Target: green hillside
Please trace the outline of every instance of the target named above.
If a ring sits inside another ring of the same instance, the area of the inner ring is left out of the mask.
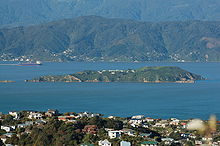
[[[27,27],[19,27],[8,29],[0,29],[0,60],[20,60],[29,58],[34,60],[49,61],[220,61],[220,22],[187,21],[185,22],[165,22],[161,23],[141,22],[129,20],[115,19],[107,19],[95,16],[90,16],[86,17],[80,17],[76,19],[70,19]]]

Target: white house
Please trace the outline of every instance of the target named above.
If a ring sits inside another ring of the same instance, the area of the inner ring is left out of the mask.
[[[120,138],[121,136],[121,131],[108,131],[108,135],[110,138],[111,139],[116,138]]]
[[[10,115],[14,117],[14,119],[19,119],[20,117],[20,112],[14,111],[10,111],[9,114]]]
[[[121,141],[120,144],[120,146],[131,146],[131,143],[126,141]]]
[[[161,139],[166,145],[170,145],[174,140],[175,139],[169,138],[163,138]]]
[[[27,117],[30,119],[42,119],[43,115],[43,114],[36,112],[30,112],[29,116]]]
[[[143,120],[141,119],[131,119],[129,122],[132,127],[136,127],[141,125],[143,122]]]
[[[16,126],[1,126],[1,129],[7,131],[5,132],[9,132],[16,129]]]
[[[135,136],[135,134],[134,130],[130,129],[124,129],[120,130],[122,133],[130,136]]]
[[[106,139],[104,140],[102,142],[102,140],[98,142],[98,145],[101,146],[111,146],[111,143]]]
[[[78,116],[78,118],[87,117],[89,118],[96,117],[102,116],[100,114],[96,113],[82,112],[84,113],[79,113]]]
[[[153,122],[155,120],[152,118],[148,117],[144,119],[146,120],[144,121],[149,122]]]
[[[135,115],[137,116],[132,116],[131,120],[132,119],[143,119],[144,117],[144,115]]]

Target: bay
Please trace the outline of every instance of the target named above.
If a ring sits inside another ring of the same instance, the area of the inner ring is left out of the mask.
[[[67,112],[71,111],[76,112],[81,112],[85,111],[101,113],[106,116],[113,115],[126,117],[139,114],[155,118],[169,118],[174,117],[182,119],[197,118],[207,119],[211,114],[215,114],[220,117],[220,63],[189,63],[191,62],[179,63],[162,62],[154,63],[130,63],[88,62],[77,62],[55,63],[46,62],[41,66],[14,66],[0,65],[0,80],[10,80],[17,81],[14,83],[0,83],[0,111],[5,113],[12,110],[39,110],[44,111],[48,109],[57,109],[62,112]],[[25,83],[24,80],[44,75],[56,75],[69,74],[80,71],[86,70],[119,69],[135,69],[145,66],[178,66],[191,72],[199,74],[208,79],[204,81],[199,81],[194,84],[159,83]],[[0,64],[9,64],[13,62],[0,62]]]

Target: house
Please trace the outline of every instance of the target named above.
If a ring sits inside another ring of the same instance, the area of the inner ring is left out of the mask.
[[[72,122],[72,123],[76,122],[75,118],[76,117],[71,115],[69,116],[59,116],[58,119],[60,121],[68,122]]]
[[[195,140],[195,145],[202,145],[203,144],[202,141],[198,140]]]
[[[111,146],[111,143],[106,139],[104,140],[102,142],[102,140],[98,142],[98,145],[101,146]]]
[[[43,114],[36,112],[30,112],[28,118],[31,119],[42,119],[43,115]]]
[[[171,145],[171,144],[174,140],[175,139],[169,138],[162,138],[161,140],[167,145]]]
[[[155,141],[145,141],[141,143],[141,146],[157,146],[159,144]]]
[[[171,122],[168,124],[173,125],[177,125],[175,126],[179,125],[180,120],[175,118],[171,118]]]
[[[141,119],[131,119],[129,122],[129,123],[132,127],[136,127],[140,126],[143,122],[143,120]]]
[[[126,141],[121,141],[120,144],[120,146],[131,146],[131,143]]]
[[[187,128],[187,123],[183,122],[179,124],[183,125],[182,126],[182,128]]]
[[[48,109],[48,110],[45,114],[45,116],[51,117],[54,116],[58,116],[59,115],[59,111],[57,110]]]
[[[142,124],[142,127],[147,128],[149,128],[149,125],[147,124]]]
[[[131,120],[132,119],[143,119],[144,117],[144,115],[135,115],[137,116],[132,116]]]
[[[121,130],[122,133],[130,136],[135,136],[135,134],[134,130],[130,129],[125,129],[125,128]]]
[[[95,125],[86,125],[82,131],[86,133],[93,134],[97,134],[98,127]]]
[[[14,111],[10,111],[9,114],[10,115],[14,117],[14,119],[19,119],[20,117],[20,112]]]
[[[100,114],[94,113],[84,112],[83,113],[79,113],[78,116],[78,118],[86,117],[90,118],[95,117],[100,117],[102,115]]]
[[[146,120],[144,121],[149,122],[153,122],[155,120],[152,118],[148,117],[144,119]]]
[[[8,132],[12,131],[16,129],[16,126],[1,126],[1,129],[6,131],[7,132]]]
[[[18,124],[17,127],[19,128],[23,128],[33,125],[35,123],[32,121],[27,121],[23,124]]]
[[[186,138],[188,138],[192,135],[188,133],[183,133],[182,132],[181,137]]]
[[[147,138],[151,136],[151,133],[142,133],[138,136],[145,138]]]
[[[202,140],[205,141],[212,141],[214,139],[210,137],[203,137]]]
[[[116,131],[108,131],[108,135],[110,138],[111,139],[116,138],[120,138],[121,136],[121,131],[120,131],[114,130]]]
[[[114,116],[110,116],[107,118],[112,119],[116,119],[116,117]]]
[[[45,120],[36,120],[35,123],[39,125],[47,123]]]

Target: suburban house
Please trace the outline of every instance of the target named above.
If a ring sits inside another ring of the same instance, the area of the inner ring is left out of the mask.
[[[36,112],[30,112],[28,118],[31,119],[42,119],[43,115],[43,114]]]
[[[1,126],[1,129],[6,131],[7,132],[8,132],[12,131],[16,129],[16,126]]]
[[[125,129],[125,128],[119,131],[123,132],[121,133],[131,136],[135,136],[135,131],[131,129]]]
[[[143,119],[144,117],[144,115],[135,115],[137,116],[132,116],[131,120],[132,119]]]
[[[102,140],[98,142],[98,145],[101,146],[111,146],[111,143],[106,139],[104,140],[102,142]]]
[[[163,138],[161,139],[166,145],[170,145],[174,140],[173,138]]]
[[[14,119],[19,119],[20,117],[20,112],[14,111],[10,111],[9,114],[10,115],[14,117]]]
[[[171,118],[171,122],[168,124],[173,125],[177,125],[175,126],[179,125],[180,120],[175,118]]]
[[[95,113],[83,112],[84,113],[79,113],[78,116],[78,118],[86,117],[90,118],[94,117],[98,117],[102,115]]]
[[[129,122],[129,123],[132,127],[136,127],[140,126],[143,122],[143,120],[141,119],[131,119]]]
[[[69,115],[71,116],[60,116],[59,115],[58,120],[66,122],[70,122],[75,123],[76,122],[75,117],[74,115]]]
[[[131,146],[131,143],[126,141],[121,141],[120,144],[120,146]]]
[[[120,138],[121,137],[121,133],[123,132],[119,131],[115,130],[116,131],[108,131],[108,135],[110,138],[111,139],[116,138]]]
[[[33,125],[35,123],[32,121],[27,121],[23,124],[18,124],[17,127],[19,128],[23,128]]]
[[[140,137],[147,138],[151,136],[151,133],[143,133],[139,134]]]
[[[45,116],[51,117],[54,116],[58,116],[59,115],[59,111],[58,110],[54,110],[48,109],[48,110],[45,114]]]
[[[97,134],[98,127],[95,125],[86,125],[82,131],[86,133],[93,134]]]
[[[153,122],[155,120],[152,118],[148,117],[144,119],[146,122]]]

